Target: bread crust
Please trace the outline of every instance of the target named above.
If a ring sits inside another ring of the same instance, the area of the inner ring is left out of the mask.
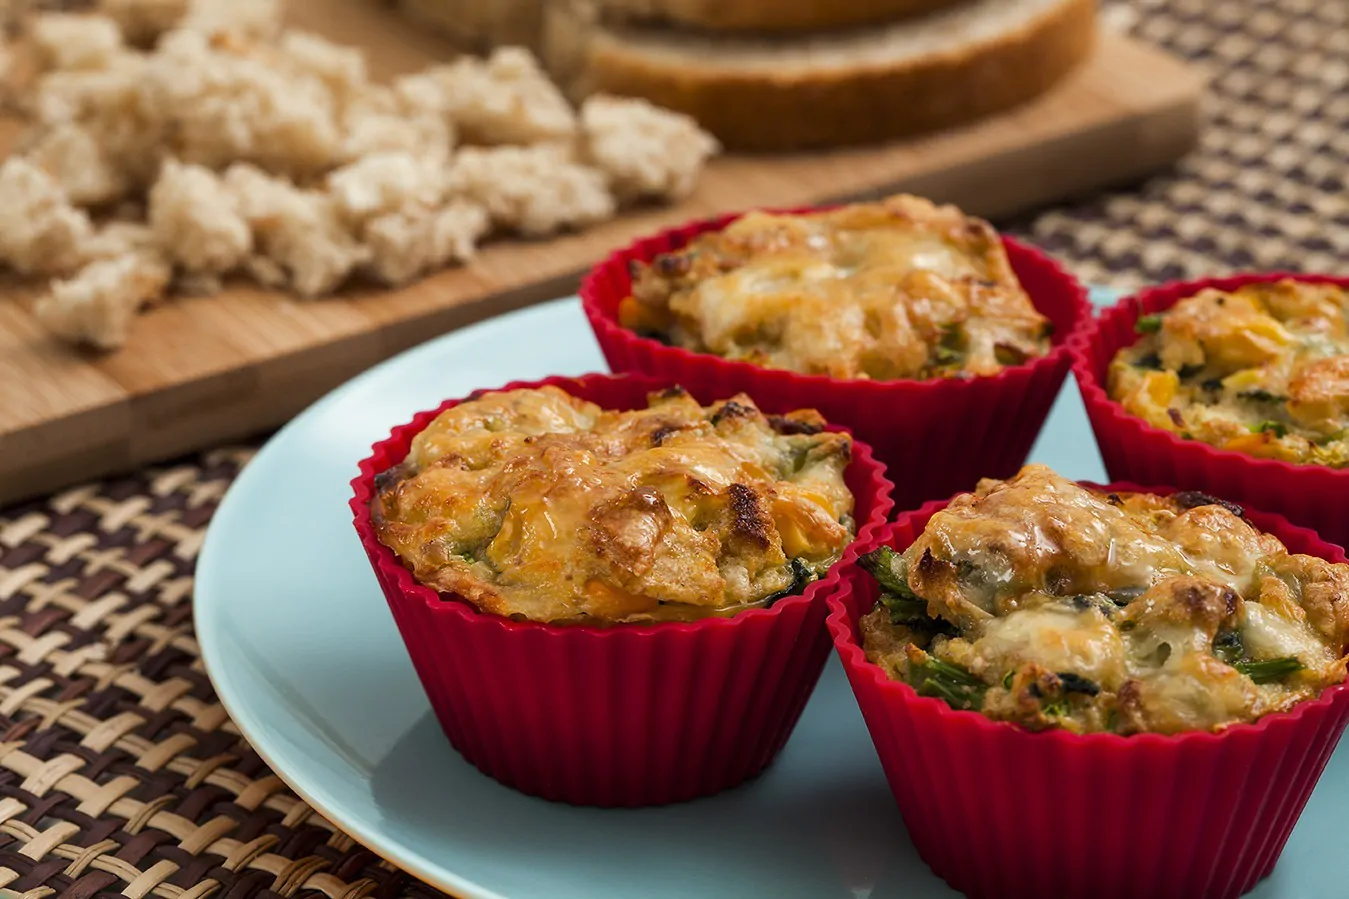
[[[600,0],[607,19],[615,21],[656,22],[712,32],[781,34],[810,32],[897,20],[954,5],[962,0],[791,0]]]
[[[788,151],[873,143],[958,125],[1020,105],[1055,85],[1090,55],[1096,44],[1097,0],[1066,0],[1016,30],[954,51],[871,65],[832,69],[803,66],[753,70],[693,62],[676,54],[641,54],[620,32],[595,26],[581,6],[559,4],[549,9],[544,36],[544,60],[574,98],[602,91],[643,97],[658,105],[691,115],[730,151]]]
[[[399,12],[410,21],[438,32],[464,50],[476,53],[486,53],[499,46],[519,45],[533,49],[538,43],[545,0],[401,0],[397,0]]]

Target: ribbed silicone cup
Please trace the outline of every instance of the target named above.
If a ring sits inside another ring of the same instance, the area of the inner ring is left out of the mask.
[[[662,232],[617,250],[586,274],[578,290],[585,313],[610,368],[617,372],[642,372],[675,380],[691,390],[744,391],[767,411],[778,412],[804,407],[816,408],[829,420],[849,427],[858,438],[868,443],[896,486],[895,499],[898,509],[911,509],[925,501],[974,488],[981,477],[1011,477],[1025,461],[1062,386],[1070,364],[1068,348],[1084,340],[1092,314],[1085,287],[1052,258],[1007,236],[1002,239],[1013,269],[1037,308],[1054,323],[1053,347],[1047,355],[990,376],[962,379],[873,381],[798,374],[668,346],[622,327],[617,320],[618,305],[631,291],[630,261],[646,261],[687,244],[695,235],[723,228],[742,213],[736,213]]]
[[[1142,735],[1035,733],[921,696],[864,658],[857,619],[875,606],[875,582],[856,565],[857,555],[883,545],[907,549],[946,500],[901,515],[871,541],[858,541],[843,559],[840,586],[829,598],[828,627],[915,848],[934,873],[973,899],[1235,899],[1271,872],[1349,720],[1349,685],[1335,685],[1291,710],[1233,726],[1220,734]],[[1343,563],[1344,551],[1278,516],[1247,512],[1251,524],[1281,539],[1290,550]],[[1173,492],[1121,482],[1107,487],[1117,491]]]
[[[450,743],[473,765],[504,784],[547,799],[583,805],[642,806],[682,801],[730,788],[759,773],[775,758],[790,736],[829,654],[824,598],[838,583],[833,571],[798,595],[730,617],[697,621],[607,627],[548,625],[482,613],[461,597],[439,593],[417,582],[392,551],[377,539],[369,508],[376,474],[403,460],[415,435],[439,413],[463,400],[451,400],[397,428],[360,463],[350,503],[356,528],[426,694]],[[500,390],[553,385],[608,409],[645,408],[648,393],[671,386],[667,380],[599,374],[504,385]],[[882,527],[892,509],[889,481],[865,444],[855,441],[845,479],[854,496],[859,539],[868,539]],[[693,394],[703,403],[722,398]]]
[[[1073,368],[1109,478],[1182,485],[1283,515],[1295,523],[1314,529],[1324,539],[1343,546],[1349,545],[1349,469],[1338,470],[1316,465],[1297,465],[1217,448],[1196,440],[1187,440],[1146,423],[1109,398],[1106,387],[1108,367],[1116,352],[1140,339],[1133,329],[1139,316],[1160,312],[1208,287],[1231,291],[1247,284],[1290,278],[1306,282],[1331,283],[1349,289],[1349,278],[1275,272],[1163,284],[1124,298],[1103,312],[1083,342],[1073,348]]]

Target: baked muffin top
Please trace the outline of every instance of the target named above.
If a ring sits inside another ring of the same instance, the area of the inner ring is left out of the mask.
[[[681,620],[730,615],[800,591],[832,565],[854,535],[853,498],[843,479],[852,448],[847,434],[826,431],[813,409],[766,417],[746,395],[704,407],[679,388],[650,396],[648,409],[611,412],[553,386],[484,393],[442,412],[417,434],[404,461],[378,476],[371,511],[378,538],[398,555],[421,584],[461,596],[486,613],[544,622],[606,624]]]
[[[1143,335],[1135,344],[1119,350],[1108,369],[1108,393],[1130,413],[1159,428],[1224,449],[1283,461],[1341,468],[1349,464],[1349,322],[1349,292],[1334,285],[1285,280],[1248,285],[1233,291],[1206,289],[1159,314],[1141,317],[1135,328]]]
[[[685,349],[772,368],[844,379],[922,379],[987,375],[1049,352],[1052,323],[1036,310],[1014,274],[998,234],[987,222],[917,197],[898,195],[883,200],[804,214],[747,213],[722,229],[697,235],[684,247],[632,265],[632,294],[619,304],[620,325]]]
[[[1167,496],[1093,492],[1038,465],[1028,465],[1009,481],[985,480],[935,515],[915,542],[902,554],[883,548],[862,558],[882,589],[880,600],[860,621],[864,651],[891,676],[954,706],[1031,728],[1127,734],[1216,730],[1288,708],[1345,679],[1349,620],[1349,566],[1289,552],[1276,537],[1254,529],[1238,507],[1196,492]]]

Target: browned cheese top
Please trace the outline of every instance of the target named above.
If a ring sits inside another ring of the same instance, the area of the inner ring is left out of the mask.
[[[745,395],[704,407],[679,389],[652,396],[646,409],[613,412],[549,386],[484,394],[444,411],[416,436],[404,463],[380,475],[372,512],[380,540],[394,550],[422,584],[464,598],[487,613],[543,622],[604,624],[697,619],[762,606],[802,588],[836,562],[854,534],[853,498],[843,478],[852,450],[849,436],[824,430],[821,418],[811,410],[766,417]]]
[[[1051,323],[1035,308],[1012,269],[999,236],[987,222],[916,197],[897,195],[880,202],[851,204],[835,210],[797,214],[747,213],[721,230],[702,233],[685,246],[633,266],[632,294],[619,305],[622,326],[689,350],[768,367],[844,379],[897,380],[988,375],[1049,352]]]
[[[1180,301],[1167,312],[1142,317],[1137,326],[1143,337],[1117,353],[1109,369],[1109,394],[1132,414],[1161,429],[1223,449],[1287,462],[1342,468],[1349,464],[1349,292],[1332,284],[1310,283],[1286,279],[1275,282],[1251,284],[1230,292],[1211,288]]]
[[[1344,680],[1349,632],[1349,566],[1287,551],[1279,540],[1252,527],[1238,508],[1202,494],[1107,494],[1086,489],[1043,466],[1029,465],[1009,481],[986,480],[933,517],[919,538],[902,554],[887,550],[864,558],[882,587],[881,601],[860,621],[865,651],[892,676],[955,706],[1034,728],[1128,734],[1215,730],[1288,708]]]

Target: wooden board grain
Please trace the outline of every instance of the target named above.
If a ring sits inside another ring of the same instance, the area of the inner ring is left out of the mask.
[[[676,207],[642,210],[578,234],[542,241],[505,241],[489,244],[469,266],[444,271],[399,290],[353,290],[334,298],[305,302],[240,283],[218,297],[177,300],[140,318],[126,347],[105,355],[71,349],[49,340],[29,314],[32,290],[10,284],[0,297],[0,502],[11,501],[278,426],[339,383],[390,355],[469,322],[571,292],[581,272],[611,250],[644,233],[692,219],[755,206],[787,206],[874,196],[899,188],[961,206],[971,213],[993,218],[1100,187],[1142,177],[1172,163],[1196,142],[1203,77],[1178,61],[1119,35],[1106,33],[1091,61],[1065,83],[1033,104],[966,128],[883,147],[811,155],[725,156],[709,166],[694,197]],[[378,78],[416,69],[450,53],[440,40],[392,16],[381,4],[341,0],[306,0],[290,4],[293,23],[366,48],[372,73]]]

